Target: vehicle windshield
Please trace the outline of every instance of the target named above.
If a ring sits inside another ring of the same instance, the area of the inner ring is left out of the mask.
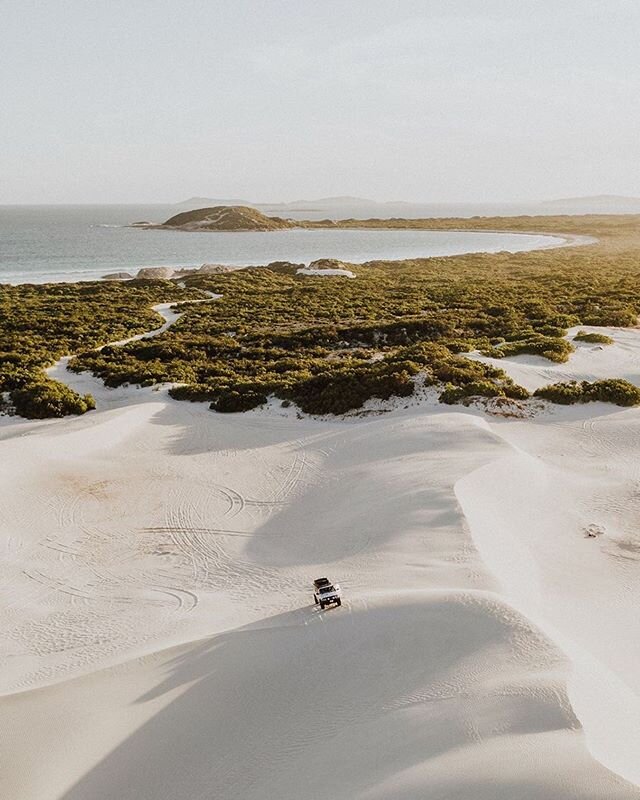
[[[335,591],[334,586],[330,585],[326,586],[324,586],[320,588],[320,593],[325,593]]]

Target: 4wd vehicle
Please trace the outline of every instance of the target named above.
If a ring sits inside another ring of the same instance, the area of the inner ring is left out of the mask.
[[[331,582],[327,577],[315,579],[313,583],[314,597],[315,604],[319,604],[321,609],[324,609],[326,605],[335,604],[341,607],[341,594],[339,585]]]

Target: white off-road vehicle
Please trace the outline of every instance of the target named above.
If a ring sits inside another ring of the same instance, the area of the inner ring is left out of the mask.
[[[341,591],[339,585],[331,582],[328,578],[324,577],[313,580],[313,589],[314,603],[319,605],[322,610],[331,603],[341,607]]]

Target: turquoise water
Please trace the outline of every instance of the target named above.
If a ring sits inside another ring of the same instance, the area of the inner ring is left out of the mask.
[[[175,212],[175,207],[149,206],[0,206],[0,283],[35,283],[92,280],[111,272],[134,272],[144,266],[199,266],[204,263],[217,263],[233,265],[262,265],[278,260],[306,263],[317,258],[337,258],[357,263],[375,259],[395,259],[450,255],[471,252],[522,251],[559,243],[559,239],[534,235],[399,230],[289,230],[269,232],[225,233],[211,232],[193,233],[159,230],[144,230],[125,227],[129,223],[142,220],[162,221]]]

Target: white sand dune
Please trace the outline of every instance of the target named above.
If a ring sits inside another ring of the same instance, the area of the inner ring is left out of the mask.
[[[578,380],[587,380],[591,381],[615,377],[625,379],[640,386],[640,347],[638,343],[640,332],[635,328],[616,328],[585,326],[570,328],[565,339],[572,340],[578,331],[602,333],[614,339],[613,345],[600,345],[583,342],[572,342],[576,350],[567,363],[557,364],[538,356],[524,355],[498,359],[484,357],[477,353],[470,353],[467,357],[504,369],[518,383],[531,391],[551,383]]]
[[[640,733],[633,723],[639,696],[637,607],[640,540],[636,532],[640,411],[596,405],[545,413],[532,420],[489,420],[478,413],[403,400],[391,414],[344,420],[307,420],[274,408],[242,415],[215,415],[202,405],[173,402],[164,391],[100,388],[85,374],[68,381],[97,395],[98,410],[76,419],[0,425],[0,580],[3,598],[0,627],[0,788],[3,797],[25,800],[245,800],[267,798],[490,800],[640,799]],[[347,601],[341,608],[319,613],[311,604],[309,582],[322,573],[339,578]],[[594,524],[599,535],[585,539],[584,529]]]
[[[66,732],[40,770],[17,754],[18,766],[31,777],[30,796],[48,797],[72,775],[84,775],[64,798],[241,798],[279,797],[450,798],[634,797],[638,794],[591,761],[562,688],[567,664],[536,630],[490,594],[447,591],[407,592],[352,602],[340,613],[321,614],[304,608],[130,665],[34,693],[38,702],[38,731],[44,745],[62,728]],[[7,718],[20,738],[33,730],[35,719],[24,716],[25,703],[12,697]]]

